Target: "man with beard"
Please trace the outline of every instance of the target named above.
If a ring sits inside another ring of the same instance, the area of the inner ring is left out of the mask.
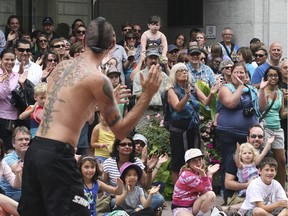
[[[52,18],[50,17],[44,17],[42,22],[43,32],[46,36],[49,41],[53,40],[51,39],[59,38],[59,37],[54,31],[54,22]]]
[[[141,96],[143,92],[143,91],[140,80],[140,72],[145,80],[148,75],[149,71],[152,65],[156,65],[159,64],[160,58],[160,54],[158,50],[159,49],[151,48],[147,49],[145,62],[146,64],[146,68],[145,68],[136,74],[133,80],[133,95],[135,95],[138,101]],[[153,115],[158,113],[162,111],[162,103],[161,94],[164,92],[168,82],[168,76],[162,71],[163,78],[159,89],[156,93],[152,98],[147,109],[142,116],[138,123],[136,127],[136,130],[141,128],[144,126],[149,124],[149,122],[147,118],[145,118],[149,115]]]

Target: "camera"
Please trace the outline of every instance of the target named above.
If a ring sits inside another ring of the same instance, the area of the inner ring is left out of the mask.
[[[255,115],[255,109],[252,107],[248,107],[250,108],[244,108],[243,111],[243,115],[246,117],[251,117]]]

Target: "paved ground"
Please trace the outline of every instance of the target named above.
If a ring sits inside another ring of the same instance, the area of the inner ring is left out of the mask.
[[[168,206],[163,209],[162,216],[172,216],[171,209],[171,201],[167,201]],[[222,197],[218,196],[217,195],[216,205],[220,205],[224,202],[223,201]],[[211,214],[209,213],[208,213],[204,216],[208,216]]]

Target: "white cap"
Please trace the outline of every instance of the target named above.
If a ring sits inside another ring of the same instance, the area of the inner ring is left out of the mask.
[[[140,134],[135,134],[133,137],[134,142],[135,140],[139,140],[145,143],[146,146],[147,144],[147,138]]]
[[[185,152],[185,163],[191,159],[199,157],[203,157],[205,155],[203,154],[202,154],[201,150],[196,148],[192,148],[188,150]]]

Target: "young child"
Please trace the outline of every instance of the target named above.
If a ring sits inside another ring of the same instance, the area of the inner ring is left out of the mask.
[[[124,183],[124,189],[122,195],[116,195],[115,199],[116,205],[116,209],[124,210],[130,215],[136,216],[153,215],[153,211],[150,207],[152,199],[152,195],[158,192],[160,188],[160,184],[156,187],[152,187],[149,192],[147,199],[145,198],[143,189],[136,184],[141,180],[142,174],[142,169],[137,165],[130,162],[126,162],[121,166],[120,171],[121,174],[120,178]]]
[[[83,178],[84,190],[85,195],[87,198],[90,205],[91,216],[95,216],[97,215],[96,208],[96,202],[98,191],[99,190],[107,192],[113,194],[118,195],[122,193],[123,189],[123,183],[121,179],[117,178],[117,187],[112,187],[97,179],[101,175],[96,158],[92,156],[88,156],[84,155],[79,158],[78,163],[78,167],[81,174]]]
[[[238,213],[242,216],[267,215],[271,215],[286,216],[288,215],[288,200],[284,190],[278,181],[274,180],[277,172],[277,163],[275,159],[270,157],[265,157],[258,165],[260,176],[252,181],[249,185],[246,192],[246,196],[245,200],[240,209]]]
[[[113,144],[115,140],[115,136],[101,114],[99,115],[100,119],[100,123],[97,124],[94,128],[92,132],[91,139],[91,147],[96,149],[94,154],[97,158],[101,160],[102,164],[103,164],[106,159],[110,157],[110,153],[112,149]]]
[[[34,105],[29,105],[24,112],[21,113],[19,117],[20,120],[23,120],[29,117],[30,115],[30,129],[31,137],[33,138],[35,135],[37,131],[42,118],[42,114],[44,105],[45,104],[47,89],[47,83],[43,82],[39,83],[34,87],[34,97],[35,101],[36,101]]]
[[[237,174],[238,181],[241,183],[245,183],[254,178],[258,177],[259,175],[258,169],[256,167],[261,161],[265,156],[271,147],[271,141],[270,143],[268,142],[263,150],[260,155],[258,152],[253,146],[253,145],[249,143],[244,143],[240,145],[238,143],[235,155],[235,162],[238,169]],[[245,196],[245,189],[242,190],[238,192],[238,196]]]
[[[151,16],[149,20],[148,21],[148,26],[149,30],[146,31],[142,34],[141,39],[141,49],[144,54],[148,48],[157,47],[159,48],[162,47],[162,59],[163,61],[167,61],[168,60],[166,54],[167,56],[168,45],[166,36],[161,32],[159,31],[161,26],[161,20],[159,16]]]
[[[196,148],[191,148],[185,152],[185,165],[181,168],[178,180],[176,182],[174,189],[172,200],[172,207],[173,216],[178,216],[182,215],[189,216],[202,216],[213,208],[216,200],[216,196],[212,189],[212,178],[213,174],[217,172],[219,168],[219,164],[211,165],[208,168],[207,174],[205,171],[205,162],[203,158],[204,156],[200,150]]]

